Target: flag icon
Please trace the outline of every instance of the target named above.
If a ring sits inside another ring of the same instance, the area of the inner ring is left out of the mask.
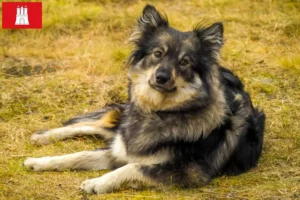
[[[5,29],[41,29],[42,27],[42,2],[2,2],[2,28]]]

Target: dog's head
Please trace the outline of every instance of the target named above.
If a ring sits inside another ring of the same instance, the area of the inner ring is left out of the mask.
[[[216,68],[218,61],[218,57],[219,51],[223,43],[223,25],[220,23],[216,23],[208,27],[198,27],[189,32],[181,32],[169,26],[168,20],[151,5],[147,5],[138,21],[138,25],[135,32],[132,34],[131,39],[134,43],[136,47],[129,59],[130,69],[128,74],[130,82],[130,95],[131,101],[135,103],[144,110],[148,112],[155,111],[167,111],[192,109],[208,105],[210,102],[212,90],[216,87],[214,79],[217,79],[218,73]]]

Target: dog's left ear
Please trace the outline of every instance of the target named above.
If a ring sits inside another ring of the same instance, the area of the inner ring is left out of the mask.
[[[132,35],[130,39],[131,41],[135,42],[143,36],[150,35],[152,35],[155,31],[157,28],[164,27],[168,27],[168,21],[166,17],[164,16],[159,12],[158,12],[154,6],[147,4],[144,8],[142,14],[138,20],[138,24],[136,29],[134,33]]]
[[[223,25],[221,22],[217,22],[208,27],[204,28],[196,28],[194,31],[199,39],[200,39],[201,43],[205,45],[203,46],[209,45],[214,50],[219,51],[220,49],[223,45],[223,32],[224,30]]]

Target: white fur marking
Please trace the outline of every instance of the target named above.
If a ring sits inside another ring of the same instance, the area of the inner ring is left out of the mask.
[[[94,193],[94,192],[98,194],[106,193],[116,189],[119,189],[122,184],[136,182],[136,181],[141,182],[145,184],[151,184],[152,182],[149,178],[145,177],[139,170],[140,164],[132,163],[134,164],[128,164],[111,172],[104,175],[98,178],[90,179],[85,181],[81,184],[80,189],[83,190],[88,193]]]
[[[170,151],[166,149],[167,150],[163,150],[151,155],[144,156],[140,156],[127,154],[124,142],[121,135],[117,135],[114,140],[111,147],[113,157],[117,158],[117,160],[129,163],[139,163],[148,165],[153,164],[163,163],[169,160],[173,157]]]

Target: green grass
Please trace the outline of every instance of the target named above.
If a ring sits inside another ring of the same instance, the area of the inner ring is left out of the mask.
[[[0,199],[179,199],[223,199],[227,198],[248,199],[300,199],[300,43],[299,37],[300,17],[300,2],[296,0],[276,1],[195,0],[187,1],[153,1],[154,5],[168,15],[171,25],[182,30],[189,30],[199,22],[210,23],[217,21],[224,21],[226,43],[222,51],[222,64],[233,70],[241,77],[252,97],[254,104],[264,109],[267,115],[265,139],[262,157],[257,168],[240,176],[215,178],[209,185],[201,188],[183,190],[174,188],[139,191],[133,190],[124,190],[115,193],[102,195],[86,195],[78,191],[78,186],[83,180],[99,176],[106,172],[50,172],[38,173],[28,171],[21,165],[27,156],[38,157],[48,155],[57,155],[96,148],[102,146],[104,142],[89,138],[78,138],[45,146],[37,147],[30,144],[30,135],[37,130],[60,126],[60,122],[74,115],[100,108],[109,103],[125,101],[126,97],[126,69],[124,63],[132,48],[128,41],[138,17],[146,2],[134,0],[127,1],[105,0],[78,0],[70,1],[51,0],[43,2],[43,30],[1,30],[0,35],[0,191]]]

